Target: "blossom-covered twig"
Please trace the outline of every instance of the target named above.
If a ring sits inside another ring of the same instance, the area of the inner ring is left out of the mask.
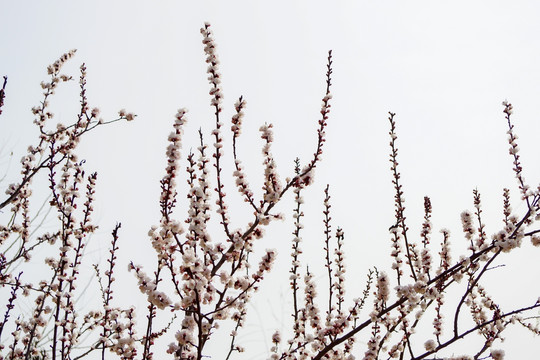
[[[461,256],[451,253],[450,231],[442,228],[439,249],[434,242],[431,199],[424,196],[424,212],[418,239],[414,239],[405,220],[404,194],[398,170],[395,113],[390,113],[390,155],[396,222],[390,227],[392,264],[370,268],[362,293],[351,301],[346,296],[344,229],[332,230],[329,185],[325,189],[323,217],[323,269],[309,268],[302,256],[301,236],[305,219],[303,192],[313,181],[314,170],[321,160],[331,99],[332,52],[328,53],[326,83],[313,158],[303,167],[295,160],[294,176],[281,182],[271,147],[274,141],[273,124],[262,124],[262,196],[258,199],[249,186],[237,147],[246,103],[242,96],[234,105],[235,112],[231,119],[232,151],[225,152],[221,121],[223,93],[215,42],[208,23],[202,29],[215,125],[211,134],[214,145],[212,168],[202,130],[198,130],[198,148],[187,155],[186,217],[178,214],[181,168],[181,150],[187,110],[181,108],[176,114],[166,150],[165,173],[160,182],[159,221],[147,233],[155,255],[155,267],[149,271],[132,261],[128,264],[147,303],[147,314],[139,315],[133,306],[116,306],[113,299],[120,224],[115,226],[103,279],[99,264],[94,266],[104,299],[97,309],[81,312],[76,300],[84,290],[79,289],[86,245],[98,226],[92,221],[97,174],[86,175],[85,164],[75,153],[82,136],[98,126],[121,120],[133,121],[135,115],[120,109],[118,120],[102,121],[97,108],[90,108],[86,88],[86,65],[80,66],[80,110],[74,123],[52,127],[49,102],[59,84],[72,78],[59,72],[75,51],[67,53],[47,69],[52,80],[41,84],[45,97],[33,110],[40,137],[23,158],[19,182],[8,186],[0,209],[11,206],[0,229],[0,290],[6,299],[6,310],[0,326],[0,359],[81,359],[100,352],[102,360],[110,355],[125,360],[151,360],[160,351],[158,340],[170,336],[167,352],[176,360],[201,360],[208,356],[209,341],[219,335],[222,323],[230,325],[224,334],[231,339],[224,351],[227,359],[244,350],[238,335],[246,323],[250,301],[269,273],[278,254],[273,248],[263,252],[259,259],[254,259],[255,249],[271,221],[284,218],[274,210],[290,188],[294,193],[293,225],[289,277],[292,296],[292,326],[289,340],[278,330],[271,337],[270,359],[322,359],[353,360],[358,353],[365,360],[383,358],[416,359],[503,359],[504,353],[498,346],[506,329],[516,323],[534,334],[540,334],[537,313],[540,301],[536,298],[511,306],[503,306],[484,281],[488,272],[505,269],[495,262],[505,253],[516,253],[525,238],[540,247],[539,209],[540,187],[532,191],[524,182],[514,126],[511,122],[512,104],[504,102],[513,167],[522,199],[528,207],[521,215],[513,213],[508,188],[503,190],[503,228],[489,239],[479,190],[473,190],[473,209],[461,213],[463,236],[470,248]],[[56,214],[54,231],[40,233],[33,222],[32,180],[41,173],[47,176],[50,196],[47,204]],[[230,160],[235,186],[254,214],[250,218],[239,217],[227,207],[225,174]],[[462,339],[476,336],[480,339],[470,356],[453,356]],[[30,275],[24,262],[44,256],[45,270]],[[20,296],[29,296],[33,304],[25,314],[18,305]],[[326,287],[317,282],[318,271],[326,272],[328,280]],[[326,292],[323,307],[319,306],[321,291]],[[404,262],[410,274],[403,277]],[[15,273],[17,266],[22,266],[24,271]],[[0,95],[0,111],[5,85]],[[214,227],[213,218],[222,225]]]

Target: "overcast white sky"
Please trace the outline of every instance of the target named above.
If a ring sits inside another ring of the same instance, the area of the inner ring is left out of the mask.
[[[333,102],[323,163],[317,170],[317,184],[311,191],[312,211],[309,215],[312,256],[319,256],[322,191],[327,182],[331,184],[335,225],[345,228],[350,272],[362,278],[366,269],[388,259],[388,228],[393,222],[393,198],[388,159],[388,111],[396,112],[401,169],[412,231],[418,234],[424,194],[432,197],[435,231],[448,226],[459,243],[459,213],[472,205],[472,189],[477,187],[484,196],[489,235],[500,229],[502,187],[510,187],[517,198],[507,145],[501,101],[507,99],[514,104],[516,129],[519,134],[526,179],[535,187],[540,176],[538,143],[540,104],[540,4],[535,1],[304,1],[129,1],[2,1],[0,7],[0,74],[9,76],[4,112],[0,118],[1,163],[5,167],[10,150],[17,160],[35,135],[30,108],[40,101],[39,81],[46,80],[46,66],[72,47],[79,51],[68,67],[75,76],[81,62],[88,64],[88,92],[90,104],[100,108],[105,119],[112,119],[121,107],[139,114],[134,123],[118,123],[94,132],[81,146],[81,155],[88,160],[86,169],[99,171],[98,207],[101,230],[104,238],[117,221],[123,222],[122,236],[132,249],[145,249],[146,232],[159,218],[158,208],[159,180],[163,174],[165,141],[177,107],[190,108],[185,151],[196,145],[196,129],[211,130],[213,123],[209,101],[200,28],[205,21],[212,23],[222,64],[225,117],[232,115],[234,101],[243,94],[248,103],[240,156],[256,170],[250,175],[255,188],[260,180],[258,128],[264,122],[274,122],[276,137],[274,148],[284,178],[291,173],[293,158],[309,159],[314,148],[316,123],[325,86],[324,78],[327,50],[334,50]],[[256,313],[272,321],[251,319],[247,343],[264,344],[282,320],[279,299],[269,303],[263,296],[254,300],[260,306]],[[69,122],[77,105],[77,85],[73,83],[58,94],[54,107],[58,120]],[[286,269],[289,238],[268,238],[262,246],[280,248],[282,268]],[[269,280],[286,296],[288,278],[284,272]],[[141,262],[143,250],[125,256]],[[348,292],[353,296],[360,286],[351,285]],[[293,229],[288,222],[281,235]],[[271,309],[271,316],[262,313],[262,308]],[[289,212],[290,204],[280,210]]]

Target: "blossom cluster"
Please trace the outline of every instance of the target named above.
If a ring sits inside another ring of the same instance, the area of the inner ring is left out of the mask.
[[[235,112],[231,120],[233,173],[239,193],[254,211],[254,218],[244,222],[243,227],[231,228],[232,218],[226,200],[223,160],[227,155],[223,133],[221,76],[213,36],[208,23],[201,30],[208,68],[211,102],[215,109],[215,127],[211,134],[214,141],[213,152],[213,187],[211,183],[207,145],[200,130],[199,135],[198,159],[193,152],[187,156],[188,191],[187,196],[189,207],[186,223],[188,227],[185,232],[175,210],[178,202],[178,183],[182,128],[185,122],[185,109],[178,112],[167,150],[167,164],[161,184],[161,221],[148,232],[157,257],[156,266],[151,277],[140,265],[130,265],[138,280],[140,291],[147,296],[149,302],[147,335],[142,338],[143,357],[151,358],[154,344],[160,334],[153,331],[153,322],[166,314],[160,310],[173,311],[181,320],[181,325],[167,351],[178,359],[197,359],[204,355],[206,344],[224,321],[228,320],[234,323],[228,356],[244,349],[237,343],[237,334],[245,323],[249,301],[271,268],[277,254],[274,250],[266,250],[254,272],[250,273],[255,242],[264,235],[264,228],[273,220],[282,218],[281,214],[271,211],[289,189],[297,191],[311,183],[306,179],[319,160],[325,136],[324,129],[330,105],[328,91],[323,101],[323,120],[320,125],[317,147],[314,158],[304,173],[298,171],[295,178],[281,182],[271,150],[273,141],[272,124],[264,124],[260,129],[264,144],[262,150],[264,168],[262,198],[257,201],[249,186],[243,167],[237,153],[237,142],[240,135],[246,102],[242,97],[234,104]],[[212,235],[210,223],[213,216],[218,217],[223,233],[217,236]],[[211,209],[212,199],[215,195],[215,211]],[[172,292],[166,293],[167,281]],[[339,293],[343,296],[343,289],[339,288]],[[243,219],[236,219],[237,224]]]
[[[90,337],[89,352],[106,347],[130,360],[136,353],[134,349],[135,338],[126,334],[134,334],[134,311],[110,307],[108,303],[112,295],[111,285],[114,281],[113,271],[116,257],[117,228],[114,233],[109,269],[105,271],[107,282],[102,288],[104,302],[102,310],[91,310],[82,314],[78,308],[77,300],[85,290],[80,281],[85,281],[81,274],[84,255],[88,241],[97,228],[93,218],[97,173],[87,174],[84,168],[84,160],[79,159],[76,151],[82,137],[98,126],[124,119],[129,120],[135,116],[129,114],[108,122],[98,119],[99,109],[90,107],[86,94],[86,66],[81,64],[79,81],[80,97],[80,109],[75,121],[69,125],[59,123],[52,125],[54,114],[51,109],[50,101],[60,85],[71,81],[73,77],[62,73],[64,64],[75,55],[75,49],[62,56],[46,69],[51,80],[42,82],[43,98],[39,105],[32,108],[35,123],[39,133],[38,141],[28,147],[27,152],[21,159],[20,181],[7,186],[5,199],[0,202],[0,208],[3,212],[0,241],[0,291],[9,290],[10,295],[7,308],[0,326],[0,358],[12,359],[45,358],[73,358],[80,349],[80,344]],[[38,185],[46,183],[50,192],[42,206],[35,204],[33,193],[34,181],[39,177]],[[14,320],[10,320],[16,308],[17,298],[25,297],[26,313],[17,313]],[[42,227],[46,220],[48,229],[57,228],[46,233]],[[30,272],[24,263],[32,260],[33,264]],[[6,333],[11,329],[8,340],[1,335]],[[100,335],[93,329],[102,328]],[[47,207],[48,211],[42,215],[42,209]],[[23,271],[15,271],[22,267]]]
[[[299,278],[302,270],[300,233],[303,227],[300,219],[305,216],[302,210],[301,186],[296,189],[296,206],[293,212],[295,229],[293,233],[290,278],[294,307],[292,313],[294,321],[291,337],[285,346],[282,333],[273,335],[272,359],[355,359],[354,354],[363,354],[362,360],[372,360],[382,358],[417,359],[430,358],[451,360],[481,358],[498,360],[504,358],[505,351],[496,348],[504,339],[502,334],[511,324],[520,324],[536,335],[540,333],[534,313],[540,306],[537,300],[504,310],[483,282],[484,276],[502,252],[509,253],[519,248],[524,238],[529,237],[533,245],[539,246],[538,229],[531,228],[538,218],[540,192],[523,193],[525,187],[516,151],[511,151],[514,161],[514,170],[523,199],[529,204],[526,212],[521,218],[511,212],[509,189],[504,189],[503,216],[504,228],[489,241],[485,231],[480,192],[473,189],[474,212],[466,210],[461,213],[463,237],[469,245],[470,254],[461,256],[454,262],[450,247],[450,231],[442,228],[438,259],[434,255],[431,215],[433,210],[430,198],[424,197],[424,218],[418,244],[412,240],[406,220],[401,174],[398,170],[395,114],[390,113],[390,158],[395,194],[395,225],[390,226],[392,269],[396,272],[394,281],[383,271],[376,269],[368,274],[367,286],[361,298],[354,299],[347,313],[344,309],[344,280],[336,276],[341,275],[343,238],[341,228],[335,235],[335,260],[330,257],[331,236],[328,186],[325,191],[324,210],[324,258],[328,275],[327,296],[329,303],[325,322],[317,301],[318,295],[313,270],[305,268],[304,307],[301,306]],[[455,347],[461,339],[476,333],[480,338],[480,346],[473,355],[454,356]],[[509,120],[511,150],[517,148],[513,126]],[[450,288],[461,292],[457,299],[446,299]],[[364,350],[353,351],[359,337],[365,341]],[[508,121],[512,111],[512,106],[506,102],[504,111]],[[366,309],[366,301],[371,295],[373,299],[372,309]],[[431,324],[433,337],[426,337],[426,328]],[[376,283],[375,290],[370,292],[372,282]],[[367,312],[361,317],[363,308]]]
[[[76,54],[70,50],[47,68],[50,80],[42,83],[43,101],[31,110],[40,135],[22,158],[19,181],[5,187],[5,198],[0,204],[0,290],[6,310],[0,320],[0,359],[78,359],[89,357],[149,360],[165,356],[159,346],[165,343],[170,358],[181,360],[201,360],[208,357],[212,338],[228,335],[230,345],[222,351],[225,360],[245,351],[238,339],[246,323],[253,294],[263,285],[279,254],[273,249],[258,249],[271,221],[285,218],[274,209],[291,191],[294,201],[289,280],[292,307],[290,332],[274,331],[268,351],[269,359],[365,359],[483,359],[502,360],[506,353],[500,349],[506,329],[516,324],[539,336],[538,313],[540,298],[522,299],[512,307],[503,306],[484,280],[488,271],[504,271],[498,264],[502,253],[516,255],[526,238],[535,246],[540,246],[540,188],[533,190],[525,181],[512,117],[514,108],[505,100],[503,113],[508,124],[508,144],[520,197],[527,206],[521,215],[513,210],[509,189],[503,189],[502,229],[488,237],[479,190],[473,190],[473,209],[461,212],[462,236],[468,250],[455,256],[448,228],[434,234],[431,198],[424,196],[424,215],[419,233],[415,235],[408,226],[403,185],[399,168],[395,113],[389,113],[390,157],[395,213],[389,231],[390,263],[370,268],[361,294],[355,287],[346,291],[346,246],[344,229],[333,225],[330,187],[326,185],[323,204],[322,269],[310,267],[304,256],[304,193],[314,180],[314,172],[322,157],[331,106],[332,52],[327,53],[326,90],[323,96],[313,157],[304,165],[296,158],[293,176],[281,177],[271,149],[274,142],[273,124],[263,124],[259,129],[263,143],[260,194],[252,191],[239,155],[246,100],[239,97],[229,124],[232,146],[228,149],[223,120],[225,109],[215,39],[208,22],[201,30],[206,61],[214,126],[210,144],[199,129],[197,146],[183,158],[182,148],[188,113],[183,107],[175,114],[165,153],[165,170],[160,182],[159,216],[146,235],[154,253],[146,255],[144,266],[130,260],[128,267],[136,285],[133,296],[140,295],[147,307],[119,306],[114,299],[121,224],[114,227],[104,265],[94,264],[89,283],[97,283],[102,297],[94,309],[81,308],[76,300],[85,293],[84,269],[89,265],[84,255],[91,236],[101,236],[93,219],[97,173],[88,173],[76,150],[83,136],[97,127],[121,120],[132,121],[137,116],[122,109],[115,120],[101,120],[99,108],[89,106],[85,64],[79,68],[80,110],[72,124],[52,123],[54,117],[49,102],[59,86],[74,78],[62,73],[63,65]],[[49,208],[50,217],[35,211],[34,179],[40,176],[46,181],[49,196],[41,208]],[[252,215],[246,217],[228,207],[228,187],[235,188]],[[463,338],[477,336],[478,340],[471,355],[454,355]],[[30,260],[42,266],[38,271],[27,271]],[[6,80],[0,92],[0,110],[4,103]]]

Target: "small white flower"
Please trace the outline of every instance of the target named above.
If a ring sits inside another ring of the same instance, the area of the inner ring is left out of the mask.
[[[432,339],[430,339],[424,343],[424,347],[426,350],[427,351],[431,351],[435,350],[437,346],[436,342]]]

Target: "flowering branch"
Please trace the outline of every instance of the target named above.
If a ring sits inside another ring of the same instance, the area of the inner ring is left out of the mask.
[[[103,360],[111,354],[123,360],[153,360],[155,352],[161,356],[160,340],[170,336],[167,352],[175,360],[201,360],[206,357],[211,339],[220,335],[220,325],[228,326],[223,334],[231,339],[224,351],[227,360],[244,350],[239,335],[245,325],[252,296],[264,282],[278,254],[269,248],[256,260],[254,250],[271,221],[284,218],[273,210],[291,188],[294,194],[293,223],[289,275],[292,299],[291,319],[293,323],[288,341],[278,330],[272,334],[269,359],[353,360],[358,353],[364,360],[387,359],[503,359],[504,352],[497,347],[506,328],[518,323],[534,334],[540,334],[537,315],[540,299],[526,300],[526,305],[503,306],[490,291],[485,280],[488,271],[503,271],[496,261],[508,253],[516,254],[524,239],[529,239],[534,246],[540,246],[539,210],[540,188],[532,190],[524,181],[510,103],[503,102],[513,168],[521,198],[528,208],[519,216],[513,212],[508,188],[503,190],[503,229],[489,238],[479,190],[473,190],[472,209],[461,213],[463,237],[469,249],[459,257],[451,252],[450,230],[442,229],[437,242],[432,223],[433,206],[429,196],[423,198],[423,218],[416,240],[406,223],[403,187],[398,169],[395,113],[389,113],[391,177],[394,189],[395,223],[389,228],[391,264],[370,268],[363,291],[350,301],[346,298],[345,235],[340,226],[333,230],[329,186],[325,187],[323,207],[323,270],[309,267],[303,257],[304,189],[313,183],[315,169],[322,157],[331,98],[332,52],[327,53],[326,88],[322,101],[314,155],[303,167],[296,158],[293,176],[282,181],[271,149],[274,141],[273,124],[263,124],[259,129],[262,140],[262,193],[259,199],[251,189],[237,149],[246,103],[242,95],[235,104],[231,120],[232,150],[225,152],[221,120],[223,96],[216,45],[208,22],[201,28],[215,125],[211,133],[214,150],[210,159],[202,130],[198,130],[198,147],[188,154],[182,166],[182,145],[188,110],[178,109],[167,141],[165,172],[160,181],[159,220],[147,233],[155,255],[154,268],[149,271],[132,261],[128,265],[148,306],[142,316],[132,307],[116,306],[114,291],[120,224],[115,225],[104,272],[97,263],[94,267],[103,299],[96,310],[82,311],[75,300],[85,292],[80,286],[85,250],[91,234],[98,236],[93,218],[97,173],[86,174],[85,162],[75,152],[82,137],[98,126],[122,120],[132,121],[136,116],[121,109],[116,120],[102,121],[97,108],[90,108],[86,88],[86,65],[81,65],[79,81],[80,110],[73,124],[48,126],[54,116],[48,103],[59,85],[73,78],[60,72],[64,63],[75,54],[71,50],[47,68],[51,81],[42,83],[43,100],[32,110],[40,137],[21,160],[20,181],[7,187],[0,209],[10,207],[0,228],[0,288],[5,299],[5,311],[0,327],[0,359],[80,359],[98,353]],[[40,233],[34,221],[38,216],[32,208],[32,181],[42,173],[46,177],[54,231]],[[237,190],[254,217],[237,219],[226,203],[226,170],[230,170]],[[476,336],[480,339],[470,356],[441,357],[443,353],[453,354],[463,338]],[[186,169],[187,197],[178,198],[181,169]],[[29,297],[32,305],[26,312],[18,306],[20,296]],[[317,283],[318,271],[326,272],[327,287]],[[183,200],[188,215],[179,216],[177,204]],[[7,77],[0,92],[0,111],[4,101]],[[33,259],[36,271],[22,264]],[[319,291],[327,292],[320,308]],[[409,276],[403,276],[403,263],[408,269]],[[15,273],[16,266],[23,266],[23,271]],[[235,163],[227,169],[228,159]]]

